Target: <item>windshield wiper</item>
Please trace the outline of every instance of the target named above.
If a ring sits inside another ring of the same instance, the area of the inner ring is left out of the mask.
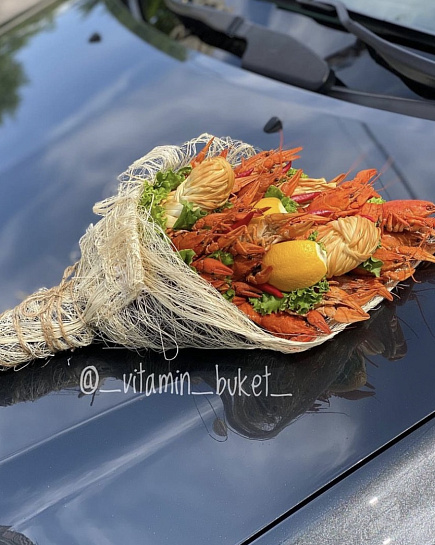
[[[340,0],[279,0],[274,2],[281,6],[290,7],[296,5],[310,9],[324,10],[330,14],[334,10],[338,20],[343,28],[358,38],[378,55],[389,68],[400,76],[406,79],[434,90],[435,88],[435,62],[425,57],[396,44],[390,42],[382,38],[351,18],[347,9]]]
[[[208,7],[191,3],[184,3],[174,0],[164,0],[167,8],[174,13],[205,42],[227,50],[241,57],[241,66],[247,70],[312,91],[324,92],[331,88],[335,81],[335,77],[325,60],[318,55],[304,44],[290,36],[250,22],[242,17]]]
[[[241,57],[241,64],[244,69],[305,89],[322,93],[343,100],[366,106],[427,119],[435,120],[435,107],[433,102],[425,100],[405,99],[397,97],[354,91],[343,86],[336,78],[334,73],[320,56],[292,37],[252,23],[242,17],[190,2],[182,3],[178,0],[164,0],[166,7],[171,11],[204,42]],[[271,0],[277,3],[292,2],[292,0]],[[322,6],[329,10],[333,8],[328,4],[321,2]],[[313,4],[308,0],[299,0],[303,2]]]

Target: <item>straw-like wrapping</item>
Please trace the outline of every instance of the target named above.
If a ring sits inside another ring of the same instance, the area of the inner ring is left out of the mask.
[[[204,134],[180,147],[170,146],[158,147],[136,162],[121,176],[118,195],[95,205],[94,211],[104,217],[95,225],[91,225],[80,241],[81,257],[74,267],[66,270],[62,283],[57,287],[36,292],[15,308],[0,315],[0,366],[15,366],[37,358],[45,358],[58,351],[90,344],[95,337],[117,343],[130,348],[149,348],[159,351],[188,346],[203,348],[258,348],[271,349],[289,353],[302,351],[322,343],[343,329],[343,324],[333,325],[333,335],[323,335],[311,342],[296,342],[276,337],[259,328],[232,304],[228,302],[210,285],[181,261],[146,213],[138,205],[145,179],[152,184],[158,171],[185,167],[211,136]],[[234,165],[256,152],[250,145],[227,138],[215,138],[207,155],[212,156],[229,147],[228,161]],[[378,297],[368,307],[374,307],[382,299]]]

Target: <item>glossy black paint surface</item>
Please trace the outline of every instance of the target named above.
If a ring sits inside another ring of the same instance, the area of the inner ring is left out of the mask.
[[[210,543],[239,542],[274,519],[433,410],[432,388],[435,370],[428,355],[434,343],[423,320],[434,321],[430,282],[415,286],[406,305],[396,308],[390,304],[381,307],[370,321],[342,334],[334,343],[297,357],[262,352],[184,351],[171,363],[156,355],[138,355],[119,349],[94,348],[57,357],[42,369],[3,374],[0,393],[2,447],[0,469],[2,521],[39,543],[78,543],[90,537],[97,542],[119,543],[124,539],[154,543],[203,543],[205,535]],[[190,376],[192,391],[177,389],[148,396],[146,385],[171,371],[174,376]],[[195,395],[191,393],[216,390],[216,364],[220,378],[233,379],[239,367],[245,380],[243,395]],[[80,377],[90,365],[98,370],[101,382],[95,395],[81,396]],[[255,375],[263,375],[270,372],[268,393],[263,379],[261,396],[255,397],[249,387]],[[365,372],[370,386],[360,386]],[[293,393],[291,397],[272,397],[279,393]],[[425,272],[433,282],[434,269]],[[144,384],[140,395],[140,370]],[[137,394],[131,390],[136,379]],[[382,351],[386,357],[372,355]]]
[[[399,306],[383,305],[370,321],[340,335],[334,342],[296,358],[266,352],[184,351],[171,363],[158,356],[98,347],[56,357],[42,370],[30,369],[0,375],[0,525],[9,525],[39,544],[78,543],[240,543],[335,477],[434,410],[433,389],[435,374],[432,358],[434,338],[429,325],[434,322],[433,268],[421,272],[422,284],[400,292]],[[147,30],[152,46],[115,20],[112,1],[85,11],[82,3],[66,3],[13,56],[28,81],[19,88],[20,99],[13,116],[4,115],[0,131],[0,310],[17,303],[21,293],[59,282],[63,269],[75,259],[78,240],[93,217],[92,204],[116,191],[116,176],[132,162],[158,144],[179,144],[203,132],[233,136],[263,148],[277,147],[278,137],[262,133],[263,124],[275,114],[284,122],[286,146],[305,146],[300,164],[310,175],[331,178],[357,164],[357,169],[389,166],[379,183],[388,198],[435,198],[432,179],[435,123],[361,108],[291,88],[173,46],[170,57],[166,40]],[[240,366],[242,376],[264,375],[266,364],[271,375],[269,393],[293,393],[285,397],[234,395],[193,395],[124,393],[123,373],[138,377],[141,361],[146,375],[185,371],[192,379],[192,391],[210,391],[215,387],[215,373],[231,378]],[[82,368],[94,365],[105,380],[100,388],[121,390],[80,396],[79,381]],[[363,377],[366,366],[369,386],[359,386]],[[102,40],[88,41],[97,32]]]
[[[283,545],[310,545],[314,543],[322,543],[328,545],[351,543],[355,545],[372,545],[396,543],[400,545],[423,543],[432,543],[435,532],[435,520],[433,516],[434,488],[430,485],[435,479],[434,457],[435,449],[435,427],[432,419],[393,445],[328,491],[324,493],[260,538],[254,541],[255,545],[267,545],[271,543],[279,543]]]

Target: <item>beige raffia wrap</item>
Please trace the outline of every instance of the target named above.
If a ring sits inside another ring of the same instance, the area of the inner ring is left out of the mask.
[[[96,225],[90,226],[80,242],[81,258],[74,266],[66,270],[61,284],[54,288],[41,290],[28,297],[17,307],[0,315],[0,367],[16,366],[38,358],[46,358],[58,351],[89,345],[95,338],[106,340],[131,348],[147,348],[165,352],[169,349],[189,346],[204,348],[262,348],[291,353],[305,350],[322,343],[343,329],[343,324],[334,326],[334,333],[328,336],[324,335],[311,342],[301,343],[274,337],[257,326],[179,259],[158,232],[158,228],[143,211],[137,207],[145,179],[153,183],[157,171],[185,167],[211,137],[206,133],[180,147],[172,146],[158,147],[136,162],[121,176],[117,195],[95,205],[94,211],[103,217]],[[207,155],[213,156],[229,146],[228,160],[233,166],[256,151],[247,144],[227,138],[215,138]],[[372,306],[382,299],[377,297]]]

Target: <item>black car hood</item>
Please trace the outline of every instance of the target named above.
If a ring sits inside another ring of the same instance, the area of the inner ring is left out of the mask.
[[[406,283],[393,302],[380,306],[370,321],[353,328],[318,349],[294,357],[259,351],[181,351],[178,357],[131,353],[120,348],[96,347],[56,356],[46,365],[0,375],[0,525],[11,526],[36,543],[241,543],[435,410],[432,391],[435,375],[431,354],[435,343],[429,324],[434,323],[433,269],[425,268],[417,276],[421,284]],[[116,175],[156,145],[179,144],[204,132],[241,139],[261,148],[277,147],[277,137],[262,133],[262,127],[271,116],[279,116],[284,124],[286,146],[305,146],[300,164],[311,176],[331,178],[351,168],[386,167],[379,183],[387,198],[432,198],[434,123],[355,106],[286,86],[178,47],[150,29],[129,29],[114,16],[125,18],[112,2],[68,2],[2,37],[3,51],[10,47],[9,60],[21,76],[14,107],[3,110],[0,131],[0,247],[0,309],[16,305],[23,293],[58,283],[64,268],[77,258],[79,238],[93,220],[92,204],[116,191]],[[172,372],[175,384],[182,373],[190,379],[191,391],[146,391],[146,382]],[[239,368],[244,391],[213,393],[225,377],[233,387]],[[263,376],[260,396],[248,388],[255,375]],[[96,391],[84,396],[85,384],[98,384]]]

